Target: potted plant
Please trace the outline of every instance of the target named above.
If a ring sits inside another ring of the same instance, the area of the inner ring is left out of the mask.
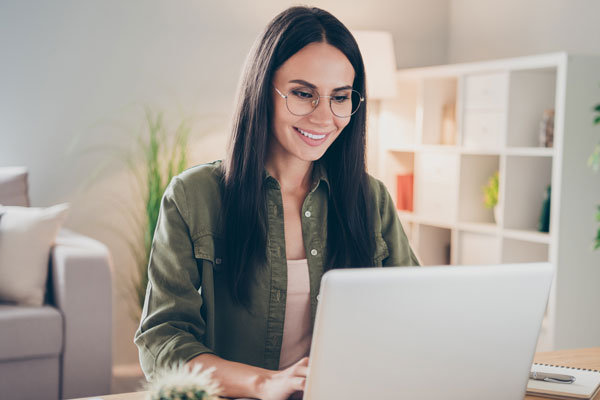
[[[137,138],[136,149],[129,154],[127,163],[132,173],[140,184],[140,188],[144,210],[144,218],[138,227],[137,240],[128,243],[136,259],[136,275],[130,283],[130,289],[135,300],[133,317],[137,320],[143,307],[148,280],[147,270],[153,238],[157,223],[162,197],[167,186],[173,177],[188,167],[188,140],[190,132],[190,125],[185,118],[174,130],[169,132],[162,113],[154,112],[146,107],[145,114],[144,128]]]
[[[180,363],[157,371],[152,380],[143,386],[148,392],[147,400],[216,400],[220,398],[218,395],[221,391],[218,381],[213,378],[215,367],[204,369],[201,364],[196,364],[191,368],[184,363]]]
[[[493,209],[494,218],[497,224],[500,220],[499,215],[498,199],[499,187],[499,171],[497,171],[488,179],[488,183],[482,187],[483,193],[483,199],[485,207],[489,209]]]

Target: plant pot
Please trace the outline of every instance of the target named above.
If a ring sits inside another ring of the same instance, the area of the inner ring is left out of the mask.
[[[495,207],[494,205],[493,212],[494,219],[496,223],[496,224],[500,224],[500,208],[497,204]]]

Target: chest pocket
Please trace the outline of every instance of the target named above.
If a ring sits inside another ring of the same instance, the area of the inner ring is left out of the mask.
[[[389,252],[388,247],[380,232],[375,232],[375,247],[374,266],[379,267],[383,266],[383,261],[389,256]]]
[[[194,239],[194,255],[197,260],[198,261],[202,260],[210,263],[215,271],[221,271],[223,263],[222,254],[222,241],[213,234],[206,234]],[[202,265],[205,265],[204,261]]]

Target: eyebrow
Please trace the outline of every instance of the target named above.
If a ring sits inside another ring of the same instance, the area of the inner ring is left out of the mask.
[[[290,80],[289,83],[295,83],[304,85],[312,89],[316,89],[315,85],[311,83],[301,79],[293,79],[295,80]],[[352,85],[345,85],[347,86],[338,87],[333,89],[333,91],[337,91],[341,90],[352,89]]]

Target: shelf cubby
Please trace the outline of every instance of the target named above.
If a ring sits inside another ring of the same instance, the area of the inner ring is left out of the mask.
[[[497,235],[462,230],[458,232],[458,256],[457,263],[463,265],[477,265],[498,264],[500,261],[500,241]]]
[[[491,155],[482,155],[462,154],[460,164],[460,184],[461,189],[459,194],[458,211],[459,213],[458,218],[460,222],[491,223],[495,222],[492,209],[485,208],[483,197],[483,188],[488,182],[489,178],[493,176],[496,171],[499,171],[499,156]]]
[[[542,243],[531,242],[513,239],[504,237],[502,247],[502,254],[501,263],[544,262],[549,261],[549,249],[548,244]]]
[[[506,156],[506,169],[504,203],[504,228],[511,229],[533,231],[537,231],[543,204],[545,193],[552,180],[552,157],[522,156]]]
[[[415,212],[422,217],[450,223],[456,220],[456,212],[458,204],[458,180],[459,154],[443,152],[428,152],[418,153],[415,157]]]
[[[539,132],[544,110],[555,108],[556,86],[556,69],[545,69],[518,70],[510,72],[507,131],[507,147],[540,147]]]
[[[417,254],[423,265],[427,266],[440,265],[449,265],[451,258],[451,230],[446,228],[431,225],[421,224],[418,231],[418,238],[419,248],[418,246]]]
[[[419,95],[419,86],[417,82],[406,80],[399,80],[397,85],[398,91],[401,95],[394,98],[381,101],[380,105],[379,122],[379,130],[387,132],[397,132],[397,134],[391,135],[384,135],[379,138],[381,148],[390,149],[402,149],[416,144],[417,107]]]
[[[423,113],[422,126],[422,144],[427,145],[457,145],[456,113],[457,93],[457,77],[446,78],[426,79],[422,82],[423,87],[422,108]]]
[[[412,248],[417,249],[418,248],[419,230],[420,227],[417,223],[400,218],[401,224]]]

